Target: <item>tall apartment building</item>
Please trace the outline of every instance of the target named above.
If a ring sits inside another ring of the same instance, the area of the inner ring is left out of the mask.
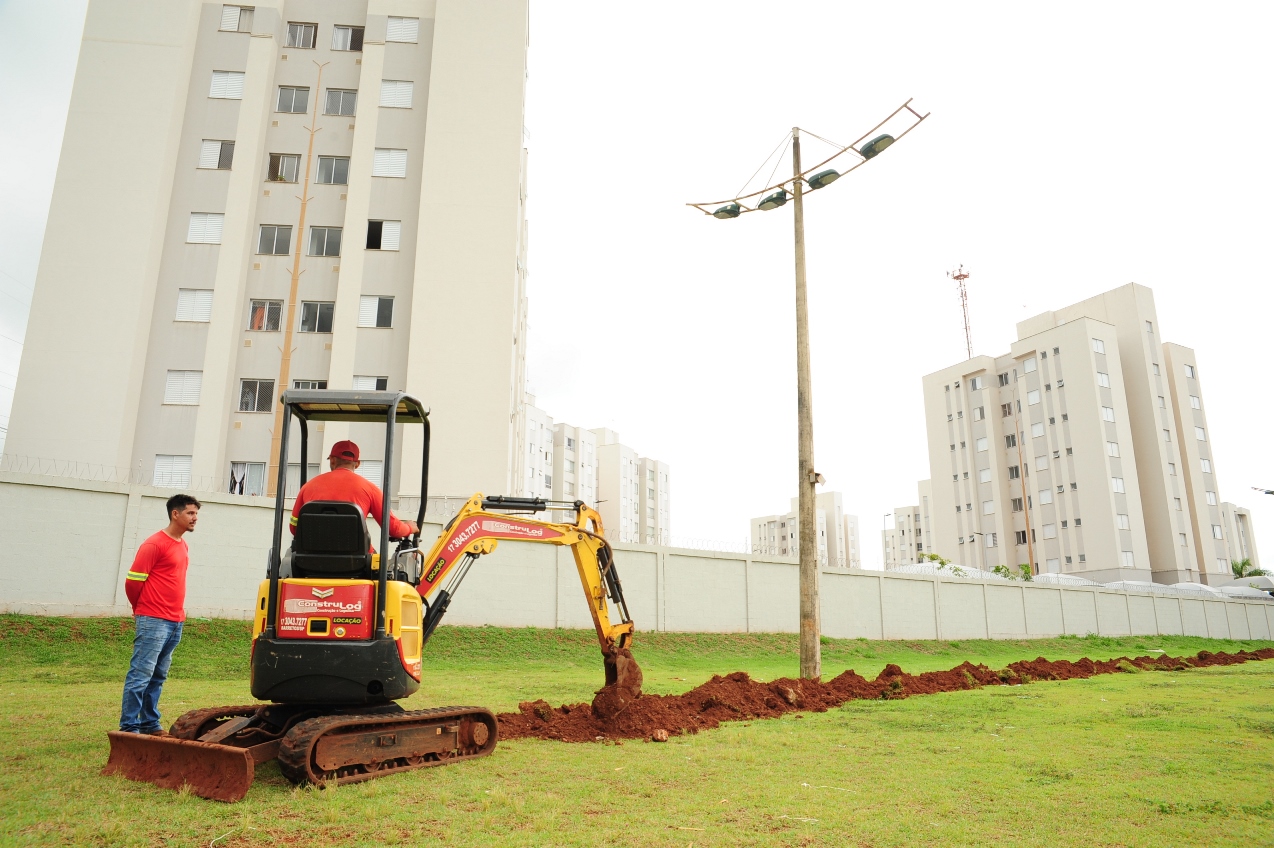
[[[554,430],[554,468],[553,473],[555,498],[568,501],[579,500],[594,506],[598,501],[597,488],[597,478],[598,468],[596,452],[596,437],[592,431],[567,424],[556,424]]]
[[[931,473],[933,551],[963,564],[987,569],[1033,562],[1035,571],[1073,573],[1098,581],[1149,580],[1166,583],[1228,579],[1227,546],[1194,351],[1161,341],[1151,290],[1131,283],[1071,306],[1022,321],[1009,354],[977,357],[923,377]]]
[[[432,409],[431,490],[436,493],[507,492],[519,484],[526,304],[525,156],[523,119],[528,13],[527,0],[263,0],[252,5],[225,5],[183,0],[90,0],[5,451],[11,455],[72,460],[94,469],[167,485],[257,493],[265,488],[279,391],[287,386],[407,390]],[[379,427],[328,424],[314,453],[347,436],[359,441],[370,469],[383,458]],[[419,437],[405,434],[399,456],[405,469],[420,466]],[[400,475],[402,492],[416,495],[417,474]]]
[[[912,506],[896,507],[893,516],[894,527],[882,530],[882,545],[885,569],[890,570],[898,566],[917,563],[927,552],[932,550],[932,535],[930,517],[931,481],[925,480],[918,484],[919,503]]]
[[[841,493],[833,491],[816,494],[816,530],[819,541],[819,562],[823,567],[860,568],[861,564],[858,536],[858,517],[844,514]],[[750,535],[753,554],[795,558],[799,556],[798,508],[799,498],[792,498],[790,502],[791,509],[787,514],[763,516],[751,519]]]
[[[1223,531],[1227,546],[1227,557],[1230,562],[1240,562],[1248,559],[1253,567],[1261,568],[1250,513],[1248,509],[1224,501],[1221,506]]]
[[[535,406],[535,396],[526,394],[525,413],[525,452],[520,463],[523,467],[522,484],[516,494],[523,496],[550,499],[558,497],[555,493],[560,486],[555,486],[554,464],[555,460],[555,427],[553,419],[544,411]]]

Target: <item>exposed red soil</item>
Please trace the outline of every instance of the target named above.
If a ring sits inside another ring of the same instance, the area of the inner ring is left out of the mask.
[[[641,695],[611,717],[601,719],[588,704],[563,705],[555,709],[542,700],[520,703],[518,712],[499,714],[499,737],[506,740],[532,737],[570,742],[650,738],[660,730],[676,736],[716,727],[726,721],[776,717],[791,712],[822,712],[855,699],[899,699],[911,696],[965,690],[990,685],[1021,684],[1042,680],[1065,680],[1134,670],[1180,670],[1274,659],[1274,648],[1231,654],[1202,651],[1195,657],[1146,656],[1097,661],[1084,658],[1077,661],[1036,659],[1016,662],[999,671],[966,662],[949,670],[910,675],[892,663],[870,681],[850,670],[826,682],[782,678],[766,683],[752,680],[744,671],[716,677],[682,695]]]

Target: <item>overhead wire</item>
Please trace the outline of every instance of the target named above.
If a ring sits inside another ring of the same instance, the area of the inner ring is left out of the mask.
[[[791,135],[790,130],[763,161],[753,174],[745,182],[735,196],[742,196],[747,188],[755,177],[761,172],[766,164],[773,158],[780,148],[791,142]]]

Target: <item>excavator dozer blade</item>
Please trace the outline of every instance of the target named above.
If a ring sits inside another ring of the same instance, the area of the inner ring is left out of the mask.
[[[243,799],[254,778],[255,760],[247,749],[180,739],[116,731],[109,731],[110,755],[102,774],[119,774],[131,780],[151,783],[164,788],[177,789],[188,784],[195,795],[208,799],[231,802]]]

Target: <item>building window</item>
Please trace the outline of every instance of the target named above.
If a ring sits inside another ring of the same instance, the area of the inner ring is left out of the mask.
[[[953,442],[951,445],[950,443],[950,450],[953,451],[955,450],[956,446]]]
[[[1159,376],[1160,372],[1159,363],[1152,363],[1153,371],[1153,375]]]
[[[356,470],[357,474],[380,488],[382,484],[383,478],[383,460],[363,460]]]
[[[1053,494],[1051,489],[1042,489],[1038,491],[1038,501],[1040,505],[1047,505],[1053,503]]]
[[[982,515],[990,515],[995,513],[995,506],[993,500],[987,500],[982,502]]]
[[[1189,364],[1184,365],[1186,376],[1189,378],[1196,378],[1196,370],[1194,366]]]
[[[1073,448],[1067,446],[1066,451],[1066,455],[1068,456],[1072,456],[1073,454]]]
[[[1020,475],[1020,471],[1019,466],[1014,465],[1008,467],[1008,479],[1019,479]]]
[[[991,468],[984,468],[979,470],[979,482],[983,483],[987,483],[991,482]]]
[[[349,157],[341,157],[319,156],[318,161],[317,184],[326,184],[346,185],[348,181]]]
[[[301,390],[326,390],[328,385],[328,380],[294,380],[291,388]]]
[[[198,167],[202,169],[231,169],[235,144],[232,140],[202,140]]]
[[[1176,467],[1175,463],[1168,463],[1169,475],[1172,476],[1176,476]]]
[[[1048,457],[1047,455],[1037,455],[1035,458],[1035,467],[1037,471],[1042,471],[1047,470],[1049,466]]]
[[[1074,521],[1074,527],[1078,527],[1082,526],[1082,520],[1079,518],[1075,518]]]
[[[963,477],[964,479],[968,479],[969,478],[969,474],[966,470],[966,472],[963,472]]]
[[[1163,433],[1165,442],[1171,442],[1171,437],[1170,430],[1166,429],[1163,429],[1162,432]]]
[[[224,213],[191,213],[188,226],[187,242],[202,244],[221,244],[224,219]]]
[[[274,387],[274,380],[246,379],[241,381],[241,388],[238,412],[268,412],[272,411]]]
[[[1201,404],[1199,396],[1190,395],[1190,402],[1191,408],[1198,410],[1201,409]]]
[[[395,251],[399,250],[401,237],[401,221],[369,221],[366,242],[366,249],[373,250],[380,250]]]
[[[1113,408],[1104,406],[1102,408],[1102,417],[1104,421],[1111,422],[1115,422],[1115,413]]]
[[[332,332],[334,302],[302,302],[300,332],[328,333]]]
[[[363,48],[364,28],[351,26],[335,26],[333,30],[331,50],[361,52]]]
[[[182,488],[190,486],[191,478],[192,457],[188,455],[156,455],[155,460],[152,483],[157,487]]]
[[[325,114],[329,115],[350,116],[355,115],[357,95],[356,90],[328,89],[326,93]]]
[[[1113,457],[1120,457],[1119,446],[1117,442],[1108,441],[1106,443],[1108,456]]]
[[[1011,498],[1011,510],[1014,512],[1021,512],[1023,508],[1022,498]]]
[[[1017,438],[1016,434],[1008,434],[1003,438],[1005,439],[1006,449],[1016,447],[1017,443]]]
[[[1130,530],[1130,520],[1128,514],[1117,514],[1117,528],[1123,530]]]
[[[1206,498],[1206,502],[1210,505],[1217,505],[1217,497],[1215,491],[1206,491],[1205,494]]]
[[[958,503],[955,507],[956,512],[959,513],[962,511],[962,508]]]
[[[949,422],[953,420],[953,414],[949,413],[948,412],[947,419]]]
[[[294,183],[298,181],[300,158],[299,154],[277,154],[270,154],[267,176],[267,181]]]
[[[997,375],[998,385],[1002,387],[1009,385],[1009,374],[1006,372]]]
[[[1045,425],[1041,422],[1032,423],[1031,429],[1032,437],[1043,437],[1045,434]]]
[[[374,154],[372,176],[406,178],[406,149],[374,148]]]
[[[1078,486],[1077,482],[1071,482],[1069,485],[1070,489],[1073,491],[1077,490]]]
[[[1202,471],[1205,473],[1211,473],[1212,471],[1210,460],[1206,459],[1200,459]]]
[[[1042,536],[1044,540],[1055,539],[1057,536],[1057,526],[1051,523],[1042,525]]]
[[[1195,434],[1197,440],[1202,441],[1206,441],[1206,434],[1204,428],[1195,426],[1194,430]]]
[[[210,322],[213,294],[213,289],[179,289],[175,321],[204,322]]]
[[[223,5],[220,31],[237,32],[251,32],[253,19],[254,7],[247,7],[235,5]]]
[[[988,439],[985,437],[981,437],[976,440],[975,444],[977,452],[984,452],[988,450]]]
[[[1104,343],[1101,339],[1092,338],[1092,348],[1094,352],[1101,354],[1105,353]]]
[[[290,48],[311,49],[315,48],[317,25],[312,23],[298,23],[288,22],[285,46]]]
[[[987,548],[995,548],[997,545],[997,535],[995,532],[984,534],[985,542]]]
[[[1063,422],[1067,422],[1069,418],[1068,413],[1063,413],[1061,417]],[[1050,423],[1052,423],[1051,419],[1050,418]]]
[[[1134,567],[1134,556],[1132,551],[1121,551],[1121,564],[1123,567],[1130,568]]]
[[[342,229],[338,227],[311,227],[308,256],[339,256],[340,252]]]
[[[1024,373],[1031,373],[1036,371],[1037,365],[1035,357],[1030,359],[1024,360],[1022,364]]]
[[[568,437],[565,440],[566,448],[572,451],[575,447],[575,439]]]
[[[1218,540],[1223,539],[1222,525],[1213,524],[1211,526],[1213,538]]]
[[[1175,509],[1178,511],[1182,511],[1182,502],[1181,498],[1177,497],[1174,500]]]
[[[279,86],[276,111],[282,113],[303,113],[307,111],[309,87]]]
[[[1124,478],[1120,477],[1111,477],[1112,491],[1116,493],[1125,493],[1125,485]]]
[[[352,386],[355,391],[383,391],[387,390],[387,377],[379,376],[354,376]]]
[[[366,296],[361,296],[359,313],[358,326],[366,328],[392,328],[393,305],[394,297]]]
[[[1028,405],[1035,405],[1040,403],[1041,396],[1039,390],[1033,390],[1028,392],[1027,398],[1028,402]]]
[[[980,421],[984,419],[984,407],[978,407],[973,409],[973,421]]]
[[[221,99],[230,99],[241,100],[243,94],[244,72],[230,71],[217,71],[213,70],[208,98]]]
[[[262,496],[265,492],[266,464],[254,462],[231,462],[230,475],[229,493],[234,494],[254,496]]]
[[[386,42],[416,43],[418,39],[419,27],[419,19],[414,17],[403,17],[389,16],[386,37]]]
[[[1001,405],[1001,409],[1002,417],[1010,417],[1012,414],[1012,403],[1005,403]]]
[[[165,388],[163,404],[168,405],[199,405],[202,376],[202,371],[192,370],[168,370],[166,376]]]
[[[267,331],[271,332],[280,330],[282,306],[282,301],[258,300],[252,300],[250,305],[249,330],[256,331]]]
[[[1056,385],[1059,389],[1064,387],[1064,380],[1060,378],[1056,380]]]
[[[1099,371],[1097,374],[1097,381],[1099,386],[1109,388],[1110,386],[1109,374],[1104,372]]]
[[[261,225],[257,253],[267,255],[288,255],[290,246],[292,227],[280,225]]]
[[[1187,538],[1187,534],[1183,533],[1179,533],[1179,542],[1180,546],[1184,547],[1188,546]]]
[[[380,98],[380,106],[390,108],[411,108],[413,99],[414,85],[413,81],[393,80],[382,80]]]
[[[1165,409],[1166,409],[1166,400],[1164,396],[1158,396],[1159,407]]]
[[[982,390],[985,386],[984,377],[972,377],[969,382],[969,387],[971,391]]]

